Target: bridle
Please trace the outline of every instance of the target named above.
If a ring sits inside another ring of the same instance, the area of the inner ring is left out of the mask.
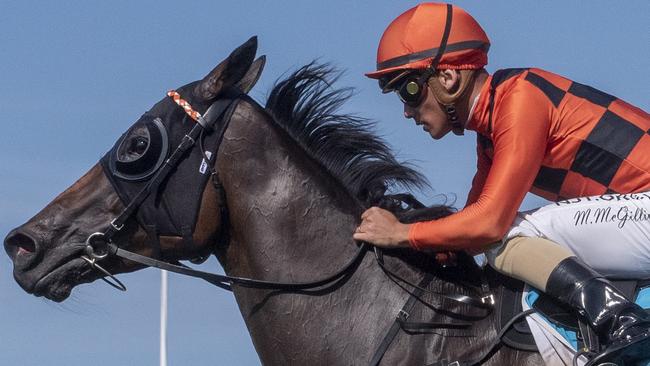
[[[84,254],[80,257],[107,277],[100,278],[120,291],[126,291],[126,286],[112,274],[98,263],[109,257],[120,257],[147,266],[202,279],[220,288],[231,291],[234,285],[248,288],[289,291],[315,290],[334,285],[352,275],[371,247],[366,243],[360,243],[356,254],[346,264],[333,274],[315,281],[290,283],[268,281],[210,273],[193,269],[178,262],[172,263],[141,255],[121,248],[112,239],[124,228],[128,220],[132,218],[142,203],[159,185],[165,181],[179,164],[182,157],[197,144],[201,145],[204,132],[216,133],[217,139],[216,146],[212,155],[215,160],[224,135],[238,102],[249,97],[240,91],[231,91],[211,104],[203,115],[194,110],[191,105],[173,90],[166,94],[175,101],[196,124],[184,136],[173,152],[157,169],[148,183],[139,191],[116,217],[110,221],[105,230],[89,234],[84,243]],[[384,262],[382,249],[373,247],[377,263],[390,280],[394,282],[411,294],[411,298],[396,317],[396,324],[403,329],[410,326],[422,329],[430,329],[450,324],[428,323],[410,323],[406,321],[408,314],[404,309],[408,306],[412,306],[423,293],[431,293],[460,303],[477,307],[486,310],[486,315],[490,313],[494,304],[494,297],[489,292],[489,288],[482,288],[482,296],[477,297],[436,292],[425,289],[433,277],[430,273],[418,284],[411,283],[387,268]],[[385,196],[414,208],[425,207],[410,195]],[[394,337],[392,328],[370,363],[378,363]],[[215,188],[223,192],[217,171],[208,164]],[[467,327],[469,323],[459,323],[452,326]],[[206,161],[210,161],[205,155],[205,151],[200,147]],[[358,200],[359,208],[365,207]],[[406,289],[404,285],[408,286],[411,290]]]
[[[110,256],[120,257],[144,265],[203,279],[221,288],[231,291],[233,285],[262,289],[272,289],[293,291],[319,288],[337,281],[352,273],[368,250],[368,244],[360,245],[356,255],[336,273],[316,281],[296,283],[273,282],[216,274],[192,269],[178,262],[172,263],[144,256],[121,248],[113,242],[114,236],[120,232],[142,203],[171,173],[186,153],[201,141],[202,135],[206,130],[217,134],[216,148],[212,156],[216,158],[224,134],[230,122],[232,114],[239,101],[248,97],[243,93],[231,90],[226,96],[216,100],[202,116],[185,100],[175,90],[166,93],[196,123],[184,137],[171,155],[160,166],[151,179],[144,187],[107,226],[103,232],[96,232],[86,237],[84,252],[81,258],[106,276],[101,279],[118,290],[126,291],[125,285],[98,263]],[[218,189],[222,189],[217,172],[212,170],[212,180]]]
[[[129,252],[117,246],[113,241],[114,236],[121,231],[147,197],[164,181],[179,164],[181,158],[201,140],[205,131],[211,131],[216,127],[214,132],[218,134],[218,148],[238,100],[242,97],[243,93],[233,93],[233,97],[217,99],[206,111],[203,115],[193,109],[190,104],[181,97],[174,89],[166,93],[177,104],[183,108],[186,113],[196,124],[184,136],[179,144],[173,152],[157,169],[149,181],[131,200],[115,218],[111,220],[104,231],[91,234],[85,240],[85,254],[80,257],[93,267],[106,275],[102,279],[110,285],[125,292],[126,287],[112,274],[97,263],[110,256],[126,257],[138,254]],[[223,123],[217,124],[222,119]],[[137,258],[131,258],[137,262]]]

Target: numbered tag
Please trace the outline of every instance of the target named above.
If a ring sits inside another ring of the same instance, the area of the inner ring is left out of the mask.
[[[199,171],[201,174],[205,174],[207,170],[208,166],[208,162],[203,158],[201,163],[200,166]],[[212,154],[210,151],[205,151],[205,156],[209,159],[211,158]]]

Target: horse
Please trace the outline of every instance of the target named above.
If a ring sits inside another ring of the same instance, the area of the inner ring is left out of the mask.
[[[75,286],[102,279],[121,289],[126,289],[115,275],[156,265],[199,277],[233,292],[261,362],[267,365],[397,365],[453,364],[447,360],[465,360],[486,353],[479,361],[486,365],[543,365],[539,353],[519,350],[506,345],[490,346],[497,335],[496,312],[475,304],[455,301],[451,293],[468,299],[485,283],[497,289],[505,280],[495,272],[478,267],[470,257],[459,256],[457,265],[441,266],[430,255],[406,249],[374,252],[351,238],[364,208],[375,204],[392,209],[405,222],[443,217],[455,211],[447,205],[413,209],[414,203],[404,195],[389,195],[387,191],[425,186],[424,178],[411,167],[397,161],[386,143],[372,132],[372,121],[337,111],[351,96],[351,89],[332,89],[338,74],[330,66],[310,63],[275,84],[264,107],[246,95],[263,71],[265,56],[255,59],[257,41],[255,36],[240,46],[203,78],[172,91],[135,122],[101,161],[26,223],[9,232],[3,244],[13,263],[15,280],[26,292],[58,302],[65,301]],[[181,260],[201,261],[214,254],[228,276],[198,273],[181,264]],[[408,327],[408,320],[427,320],[440,325],[425,327]]]

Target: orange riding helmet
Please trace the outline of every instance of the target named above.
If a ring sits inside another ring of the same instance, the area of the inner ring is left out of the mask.
[[[466,70],[483,68],[487,63],[487,55],[490,44],[488,37],[477,21],[460,7],[437,3],[423,3],[405,12],[399,16],[387,27],[380,41],[377,53],[377,70],[366,74],[370,78],[379,79],[397,71],[412,69],[425,69],[431,66],[437,69],[455,69]],[[437,65],[431,64],[438,57]],[[438,55],[442,43],[442,54]]]

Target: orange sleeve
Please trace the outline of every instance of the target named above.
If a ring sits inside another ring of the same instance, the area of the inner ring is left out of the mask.
[[[472,185],[466,201],[465,207],[477,201],[482,190],[485,184],[487,177],[491,164],[491,160],[486,154],[480,142],[480,138],[477,133],[477,171],[472,181]]]
[[[552,105],[543,93],[525,81],[514,86],[500,99],[495,107],[494,114],[492,139],[494,146],[494,157],[477,199],[457,213],[438,220],[412,224],[409,231],[409,243],[416,249],[453,250],[480,250],[484,246],[501,239],[514,220],[518,209],[525,195],[529,190],[540,168],[545,152],[549,134]],[[479,187],[481,182],[481,164],[475,180],[475,187]],[[470,199],[476,193],[470,192]]]

